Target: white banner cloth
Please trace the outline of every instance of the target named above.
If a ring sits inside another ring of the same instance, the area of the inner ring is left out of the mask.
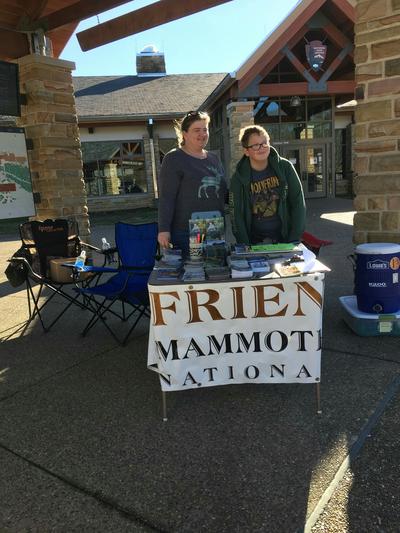
[[[149,294],[151,306],[151,319],[148,350],[148,368],[159,373],[162,390],[167,391],[241,383],[317,383],[320,379],[321,338],[324,279],[323,273],[294,277],[264,280],[257,279],[212,283],[161,285],[149,284]]]

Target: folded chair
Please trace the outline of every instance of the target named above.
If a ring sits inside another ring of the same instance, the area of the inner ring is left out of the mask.
[[[301,242],[306,246],[317,256],[319,255],[320,249],[321,247],[333,244],[333,241],[320,239],[310,233],[304,231],[301,238]]]
[[[79,237],[78,224],[74,219],[58,219],[52,220],[48,219],[44,221],[32,221],[21,224],[19,228],[22,246],[10,260],[11,264],[22,266],[25,277],[29,314],[25,329],[35,317],[39,318],[44,331],[49,331],[56,322],[61,318],[71,305],[76,305],[82,309],[86,308],[85,302],[80,302],[78,294],[67,292],[67,287],[78,284],[86,284],[95,274],[90,274],[78,277],[67,271],[60,271],[56,261],[66,261],[79,255],[83,246],[87,248],[101,252],[98,248],[82,242]],[[43,310],[48,307],[55,296],[60,296],[64,303],[49,323],[44,323]],[[50,292],[46,298],[40,301],[46,287]],[[38,291],[34,291],[35,284],[39,286]]]
[[[158,231],[156,223],[150,223],[134,225],[120,222],[115,225],[115,248],[118,255],[119,266],[115,269],[105,268],[104,273],[114,270],[114,274],[103,283],[99,282],[96,286],[76,288],[77,292],[87,297],[93,313],[92,317],[81,334],[85,335],[98,321],[102,322],[117,342],[124,345],[140,320],[143,316],[150,317],[147,285],[148,279],[154,266],[157,250],[157,235]],[[133,317],[133,323],[121,339],[109,322],[112,315],[121,320],[126,321]],[[98,267],[93,268],[96,273],[103,271]],[[90,271],[92,267],[87,266],[86,271]]]

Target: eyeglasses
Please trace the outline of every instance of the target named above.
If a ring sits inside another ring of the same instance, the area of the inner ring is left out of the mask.
[[[259,151],[261,148],[265,148],[269,146],[269,142],[266,142],[262,143],[258,143],[244,147],[247,149],[251,149],[255,151]]]

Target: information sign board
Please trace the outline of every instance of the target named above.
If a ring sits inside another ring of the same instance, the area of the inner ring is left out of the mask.
[[[4,219],[26,217],[35,215],[35,210],[32,190],[32,186],[28,160],[24,130],[20,128],[0,128],[0,219]]]

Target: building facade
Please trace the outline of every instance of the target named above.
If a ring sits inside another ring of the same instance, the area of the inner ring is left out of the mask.
[[[293,163],[302,181],[306,198],[320,197],[351,196],[353,172],[352,147],[354,107],[354,27],[355,11],[353,5],[346,0],[333,0],[322,4],[317,0],[305,0],[299,4],[285,20],[235,73],[228,75],[213,94],[204,102],[203,107],[212,110],[212,132],[211,139],[214,147],[219,149],[230,174],[243,153],[238,140],[240,128],[253,123],[264,126],[270,134],[271,142],[281,154]]]
[[[74,83],[83,165],[83,172],[90,212],[152,206],[157,195],[157,180],[163,155],[178,145],[173,124],[190,110],[197,109],[222,80],[225,74],[201,74],[167,75],[164,56],[152,46],[148,46],[136,56],[137,76],[89,77],[74,77]]]

